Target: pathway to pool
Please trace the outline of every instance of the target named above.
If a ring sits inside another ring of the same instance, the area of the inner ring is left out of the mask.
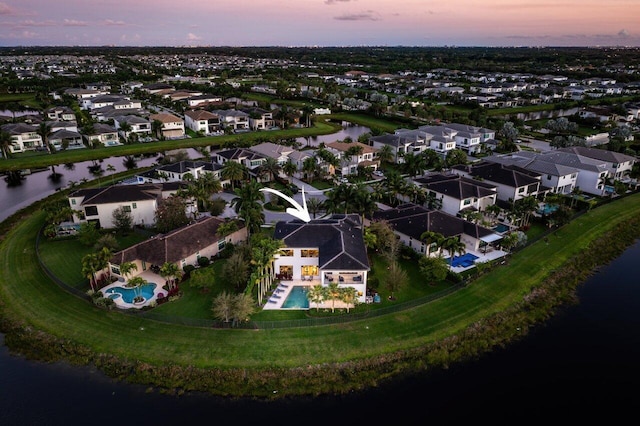
[[[454,272],[459,273],[464,271],[470,269],[474,268],[476,263],[486,262],[505,257],[508,253],[504,251],[491,248],[485,252],[467,251],[466,254],[468,255],[463,257],[470,261],[464,262],[456,262],[458,255],[454,259],[454,265],[449,268]]]

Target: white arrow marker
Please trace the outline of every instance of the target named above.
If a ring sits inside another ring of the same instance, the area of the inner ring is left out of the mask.
[[[293,205],[296,208],[288,207],[286,210],[286,212],[301,220],[308,223],[311,219],[307,208],[306,201],[304,194],[304,188],[302,188],[302,206],[292,198],[288,196],[277,190],[270,188],[261,188],[260,191],[270,192],[284,199]]]

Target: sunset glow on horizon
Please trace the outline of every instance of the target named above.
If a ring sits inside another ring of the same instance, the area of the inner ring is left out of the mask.
[[[116,0],[103,0],[97,3],[84,0],[60,0],[56,2],[44,2],[40,0],[0,0],[0,46],[68,46],[72,45],[155,46],[466,46],[640,46],[640,0],[485,0],[450,0],[445,2],[425,0],[299,0],[295,1],[237,0],[233,2],[213,2],[209,0],[183,0],[178,2],[163,0],[139,0],[135,2]]]

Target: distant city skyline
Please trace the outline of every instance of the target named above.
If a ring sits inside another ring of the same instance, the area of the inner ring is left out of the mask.
[[[322,46],[621,46],[640,47],[640,0],[454,0],[442,1],[420,0],[236,0],[227,2],[206,0],[140,0],[134,1],[112,0],[60,0],[53,2],[38,0],[0,0],[0,46]]]

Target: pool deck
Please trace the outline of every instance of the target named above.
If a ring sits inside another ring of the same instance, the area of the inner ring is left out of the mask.
[[[146,282],[156,284],[153,297],[150,298],[139,304],[130,303],[126,302],[120,297],[113,299],[117,307],[123,309],[140,309],[157,299],[159,293],[163,293],[166,295],[167,291],[163,289],[163,286],[165,279],[159,275],[156,274],[151,271],[143,271],[142,273],[137,275],[143,278]],[[106,297],[106,291],[112,288],[125,286],[126,282],[116,281],[101,288],[100,290]]]
[[[504,257],[509,253],[504,251],[495,249],[491,249],[491,250],[486,252],[486,253],[469,250],[465,252],[475,255],[478,259],[475,259],[474,263],[480,263],[487,262]],[[453,267],[449,268],[454,272],[459,273],[474,268],[476,264],[466,267],[461,266]]]
[[[292,280],[282,280],[273,293],[267,300],[263,307],[263,310],[278,310],[283,309],[282,306],[284,302],[294,286],[313,286],[317,284],[321,284],[319,280],[312,281]]]

